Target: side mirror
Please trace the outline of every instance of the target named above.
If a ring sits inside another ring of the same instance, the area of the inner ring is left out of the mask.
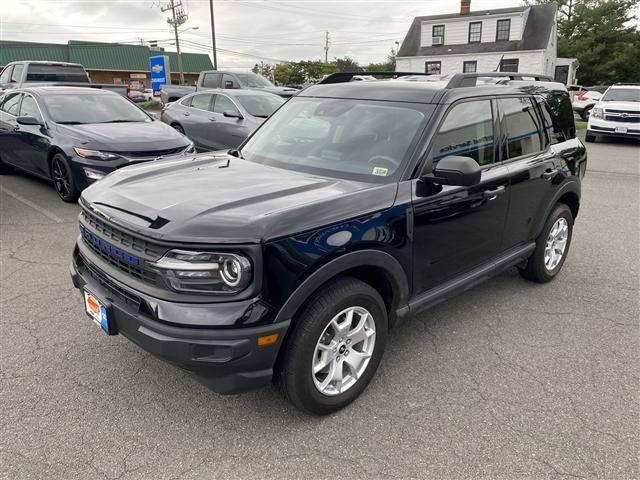
[[[225,110],[223,113],[224,117],[231,118],[243,119],[244,118],[238,111],[230,110]]]
[[[461,156],[446,156],[437,163],[433,173],[433,177],[422,177],[422,182],[435,183],[442,185],[465,186],[471,186],[479,183],[481,178],[481,167],[473,158]]]
[[[22,125],[43,126],[44,124],[42,120],[32,117],[25,116],[23,117],[18,117],[16,120],[18,124]]]

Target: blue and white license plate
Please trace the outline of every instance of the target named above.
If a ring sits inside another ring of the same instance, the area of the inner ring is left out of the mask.
[[[86,313],[94,322],[108,334],[110,334],[110,328],[108,314],[108,310],[104,303],[98,299],[95,295],[85,290],[84,292],[85,306]]]
[[[615,133],[621,133],[626,134],[627,132],[627,127],[615,127]]]

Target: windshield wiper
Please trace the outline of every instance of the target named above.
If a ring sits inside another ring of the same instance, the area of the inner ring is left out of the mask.
[[[254,115],[254,117],[259,118],[267,118],[270,116],[268,115]]]
[[[135,120],[117,119],[113,120],[112,120],[101,122],[97,122],[100,123],[138,123],[142,121]]]

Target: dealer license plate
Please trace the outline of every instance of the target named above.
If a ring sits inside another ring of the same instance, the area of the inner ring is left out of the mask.
[[[84,292],[85,306],[86,313],[94,322],[108,334],[110,334],[110,328],[107,307],[93,294],[85,290]]]
[[[627,128],[625,127],[616,127],[615,129],[615,133],[621,133],[626,134],[627,132]]]

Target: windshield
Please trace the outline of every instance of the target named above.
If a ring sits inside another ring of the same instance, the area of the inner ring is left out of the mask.
[[[640,102],[640,88],[610,88],[603,97],[601,101],[619,101],[636,102]]]
[[[85,83],[89,83],[88,77],[83,67],[79,66],[67,65],[30,64],[28,67],[26,80],[36,82],[62,82]]]
[[[247,74],[240,73],[236,74],[240,82],[243,87],[249,87],[253,88],[260,87],[273,87],[274,85],[269,81],[265,78],[259,75],[251,73],[245,73]]]
[[[129,101],[116,94],[101,94],[83,93],[81,94],[53,94],[44,96],[43,101],[53,122],[65,124],[83,124],[106,123],[135,122],[148,122],[152,120],[140,109]]]
[[[245,159],[259,163],[315,174],[364,181],[385,182],[401,173],[400,166],[408,155],[410,147],[417,137],[433,109],[430,105],[376,101],[297,97],[291,100],[276,112],[243,146],[242,153]]]
[[[266,118],[272,114],[275,110],[281,106],[284,101],[282,98],[275,95],[236,95],[237,99],[247,111],[250,115],[257,117]]]

